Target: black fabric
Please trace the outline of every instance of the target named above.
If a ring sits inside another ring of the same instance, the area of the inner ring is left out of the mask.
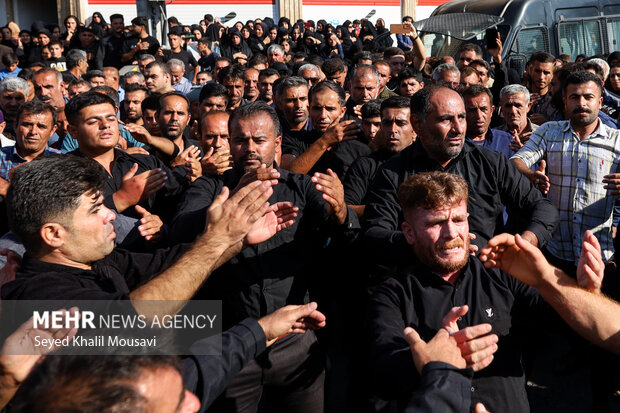
[[[308,176],[279,169],[280,177],[269,200],[270,204],[288,200],[300,209],[292,227],[282,230],[265,242],[247,247],[211,275],[199,294],[201,298],[223,300],[224,329],[248,317],[258,318],[288,304],[300,304],[306,302],[309,281],[315,277],[324,246],[342,244],[354,236],[359,226],[356,214],[350,209],[345,223],[341,226],[335,225],[327,212],[326,203]],[[173,223],[170,238],[172,243],[190,241],[205,229],[206,210],[225,185],[232,190],[237,186],[240,176],[234,169],[221,176],[204,176],[196,180],[185,193]]]
[[[172,170],[165,165],[162,161],[152,155],[130,154],[115,148],[114,151],[115,158],[111,169],[112,175],[107,174],[104,196],[104,204],[111,209],[116,210],[112,196],[117,191],[121,188],[124,175],[132,168],[134,163],[138,163],[137,175],[150,170],[159,168],[167,174],[168,178],[163,188],[144,202],[139,204],[150,212],[159,216],[165,222],[169,222],[172,213],[175,209],[179,198],[183,190],[186,183],[185,174],[185,169],[183,165],[176,167]],[[122,214],[139,219],[142,217],[132,208],[128,208]],[[78,149],[69,154],[84,157]]]
[[[2,286],[2,299],[9,300],[128,300],[130,292],[162,271],[169,267],[182,252],[187,249],[187,245],[180,244],[168,249],[157,250],[153,253],[133,253],[123,249],[117,248],[104,258],[92,264],[91,270],[40,261],[26,254],[14,280]]]
[[[446,412],[466,412],[469,410],[471,401],[471,379],[473,373],[471,369],[458,369],[452,365],[440,362],[429,362],[423,367],[420,380],[420,384],[418,388],[402,413],[423,413]]]
[[[541,246],[549,240],[559,220],[558,211],[516,168],[502,153],[477,146],[473,143],[465,140],[462,152],[444,168],[432,159],[428,155],[418,140],[382,165],[377,172],[375,179],[369,187],[363,225],[363,240],[368,251],[377,263],[392,269],[411,250],[400,230],[403,219],[401,209],[396,194],[398,186],[414,173],[429,171],[444,171],[462,176],[469,183],[469,196],[468,207],[470,232],[478,236],[473,242],[482,248],[492,236],[504,231],[502,204],[510,211],[520,211],[529,216],[527,227],[517,229],[521,232],[529,229],[536,235]]]
[[[455,306],[469,305],[469,312],[457,321],[459,329],[484,323],[491,323],[493,333],[499,336],[498,349],[490,366],[474,374],[471,396],[472,406],[482,401],[489,411],[499,411],[529,412],[529,407],[525,386],[525,378],[521,363],[521,337],[525,337],[524,330],[535,324],[556,326],[562,322],[534,289],[520,282],[508,274],[495,269],[486,269],[477,258],[471,258],[453,285],[447,282],[420,263],[413,264],[400,274],[383,282],[377,289],[369,301],[368,338],[371,349],[373,383],[379,395],[387,399],[397,399],[404,404],[419,384],[410,348],[403,335],[404,328],[409,326],[415,329],[423,340],[429,341],[442,326],[442,318]]]
[[[180,52],[176,53],[169,50],[164,51],[164,61],[166,62],[172,59],[177,59],[183,61],[185,68],[184,77],[190,80],[194,79],[193,78],[193,68],[197,67],[198,65],[197,61],[191,53],[185,50],[181,50]]]
[[[324,374],[323,355],[313,331],[300,335],[289,335],[279,340],[254,360],[250,361],[233,380],[221,397],[210,407],[209,413],[233,412],[238,413],[253,413],[260,411],[275,413],[322,413],[324,405]]]
[[[338,176],[342,180],[350,166],[360,157],[371,153],[370,147],[358,140],[349,140],[334,145],[321,156],[307,174],[312,175],[316,172],[326,173],[328,168],[332,169]],[[304,153],[322,134],[318,130],[306,131],[291,131],[283,137],[282,146],[282,153],[293,155],[297,157]]]
[[[123,54],[128,53],[131,49],[135,48],[139,41],[149,43],[149,46],[147,50],[138,54],[150,54],[155,56],[160,47],[160,44],[157,39],[151,36],[141,39],[137,36],[133,36],[126,38],[123,48]]]
[[[104,55],[103,60],[103,67],[107,67],[111,66],[120,69],[125,65],[121,61],[121,59],[125,45],[126,40],[125,36],[121,35],[120,37],[117,37],[112,34],[107,36],[102,39],[102,46]]]
[[[249,318],[225,331],[220,335],[200,340],[192,345],[189,352],[196,350],[199,355],[195,354],[183,360],[182,374],[184,383],[187,389],[193,393],[200,399],[201,405],[200,412],[204,412],[223,391],[226,387],[238,374],[245,365],[265,350],[266,340],[264,333],[257,321]],[[214,354],[221,348],[221,355],[205,355],[211,347]]]
[[[345,194],[345,202],[349,205],[365,205],[366,201],[366,196],[370,183],[373,181],[379,167],[388,159],[395,155],[395,153],[385,149],[381,149],[368,155],[358,158],[349,168],[344,178],[343,183]]]

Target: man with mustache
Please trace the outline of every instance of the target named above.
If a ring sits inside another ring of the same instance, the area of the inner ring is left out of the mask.
[[[526,239],[536,245],[542,245],[551,237],[558,218],[556,209],[518,172],[505,155],[479,146],[465,138],[466,128],[466,113],[463,99],[458,93],[447,87],[434,85],[417,92],[411,99],[411,124],[418,137],[416,142],[382,164],[366,195],[365,224],[363,240],[378,264],[386,269],[397,267],[409,251],[409,247],[401,230],[402,214],[396,195],[396,188],[414,173],[439,170],[454,173],[463,177],[470,185],[469,219],[471,232],[476,235],[475,244],[482,247],[493,235],[504,231],[502,204],[511,210],[524,211],[524,224],[512,231],[522,232]]]
[[[543,194],[547,194],[560,213],[560,226],[546,246],[547,257],[552,264],[561,268],[568,274],[575,274],[575,266],[581,253],[581,240],[586,230],[591,229],[600,241],[604,261],[609,263],[614,253],[612,230],[612,218],[614,202],[620,191],[620,175],[618,168],[620,161],[620,131],[609,127],[599,120],[598,115],[602,102],[602,85],[600,79],[592,73],[583,71],[573,73],[566,79],[563,92],[566,115],[570,117],[567,121],[549,122],[539,127],[521,149],[511,158],[521,173],[529,179]],[[547,172],[531,171],[530,166],[546,158]]]
[[[528,282],[540,291],[515,279],[508,273],[495,269],[469,254],[469,202],[473,201],[473,187],[460,176],[433,170],[412,175],[398,188],[398,196],[404,218],[402,229],[410,249],[407,266],[378,287],[370,300],[368,321],[373,385],[387,398],[407,402],[414,390],[424,382],[415,372],[416,347],[411,349],[404,337],[412,332],[405,327],[415,328],[422,340],[429,341],[440,329],[445,329],[456,343],[472,377],[471,386],[461,398],[471,397],[471,409],[480,401],[492,412],[530,412],[521,357],[524,336],[538,343],[541,334],[534,329],[541,328],[564,331],[565,327],[543,298],[578,332],[594,342],[601,344],[588,321],[581,324],[575,301],[557,298],[554,288],[545,288],[542,282]],[[586,271],[584,266],[588,265],[592,274],[580,279],[574,289],[583,288],[598,293],[603,266],[596,248],[596,240],[591,233],[583,240],[583,248],[588,251],[580,262],[580,271]],[[524,260],[534,274],[531,279],[558,279],[563,276],[541,263],[533,264],[530,257]],[[503,264],[497,257],[505,249],[496,247],[497,255],[488,253],[495,248],[485,247],[485,261]],[[500,266],[523,279],[522,270],[513,264]],[[536,249],[517,235],[518,242],[529,252]],[[449,365],[427,367],[446,372],[457,369]],[[494,247],[501,239],[515,239],[506,233],[492,239]],[[427,392],[442,385],[438,381],[422,389]],[[436,409],[432,411],[464,411]]]
[[[269,200],[281,213],[297,216],[293,225],[280,231],[267,241],[245,248],[228,263],[222,266],[204,286],[199,296],[206,299],[222,300],[224,329],[250,315],[259,316],[287,304],[301,304],[308,301],[309,283],[324,269],[326,240],[330,249],[347,240],[359,226],[357,215],[345,205],[342,185],[333,170],[308,176],[280,169],[274,160],[281,150],[282,132],[275,110],[263,102],[252,102],[233,110],[229,120],[230,149],[234,168],[219,175],[206,175],[197,179],[185,192],[170,232],[171,242],[189,241],[201,232],[205,223],[205,211],[223,187],[227,187],[234,193],[255,180],[271,181],[273,192]],[[220,406],[236,406],[225,411],[256,411],[263,391],[268,404],[264,411],[277,411],[319,413],[323,411],[323,388],[324,374],[322,356],[313,333],[302,337],[286,336],[277,341],[267,354],[249,363],[234,380],[219,402]]]

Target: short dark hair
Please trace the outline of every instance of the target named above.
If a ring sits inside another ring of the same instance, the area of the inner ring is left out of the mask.
[[[566,93],[567,87],[572,84],[578,85],[583,84],[590,82],[594,82],[599,90],[601,97],[603,94],[603,86],[600,78],[595,74],[590,72],[584,71],[576,71],[578,72],[571,73],[566,79],[563,86],[563,92]]]
[[[102,85],[101,86],[97,86],[92,88],[89,92],[94,92],[98,93],[103,94],[109,97],[114,101],[116,109],[120,106],[120,101],[118,93],[114,88],[108,86]]]
[[[463,90],[462,95],[465,99],[465,97],[474,98],[486,94],[489,98],[491,105],[493,104],[493,95],[491,91],[486,87],[482,85],[471,85]]]
[[[291,77],[286,77],[278,79],[279,81],[275,90],[275,95],[279,97],[285,90],[296,87],[304,86],[308,89],[308,84],[306,80],[299,76],[289,76]]]
[[[343,60],[338,58],[327,59],[322,65],[321,68],[326,76],[333,76],[346,70],[346,67]]]
[[[228,93],[226,87],[218,83],[207,83],[201,89],[199,97],[199,101],[202,103],[205,99],[216,96],[225,98],[227,103],[229,98]]]
[[[70,225],[73,213],[79,204],[79,198],[85,194],[95,194],[103,192],[106,179],[106,175],[101,165],[90,158],[67,155],[52,155],[39,157],[14,169],[14,174],[6,197],[9,222],[12,231],[19,236],[27,251],[35,254],[42,248],[42,241],[40,235],[41,228],[44,224],[57,220],[64,225]]]
[[[398,76],[397,82],[399,86],[402,81],[403,81],[410,78],[413,78],[419,83],[423,82],[423,75],[420,71],[410,67],[406,67],[402,70],[401,70]]]
[[[468,200],[468,185],[466,180],[458,175],[446,172],[434,171],[432,172],[422,172],[412,175],[400,185],[397,191],[397,195],[403,211],[418,208],[429,210],[439,208],[445,208],[459,203],[464,200]]]
[[[138,16],[131,20],[131,22],[133,25],[140,26],[147,26],[148,22],[147,18],[143,16]]]
[[[238,64],[232,64],[222,69],[218,74],[218,82],[223,84],[225,79],[239,79],[244,80],[245,71],[244,67]]]
[[[106,94],[98,93],[91,90],[89,91],[78,95],[69,100],[65,107],[65,114],[69,124],[76,125],[79,121],[79,115],[81,110],[87,107],[102,104],[109,104],[113,107],[116,107],[114,100]]]
[[[83,79],[89,81],[89,82],[95,77],[100,77],[105,78],[105,75],[103,71],[99,70],[89,70],[88,72],[83,75],[82,76]]]
[[[381,102],[380,108],[380,112],[381,116],[385,109],[400,108],[410,108],[411,103],[411,99],[407,97],[401,96],[393,96]]]
[[[538,62],[543,63],[555,63],[555,57],[552,55],[546,52],[536,52],[531,55],[531,56],[528,63]]]
[[[143,113],[147,110],[154,110],[158,112],[160,108],[159,103],[159,96],[148,96],[142,101],[141,105],[141,109]]]
[[[401,49],[397,47],[389,47],[384,50],[384,60],[388,60],[392,57],[397,55],[401,55],[404,56],[404,51]]]
[[[8,67],[14,64],[15,64],[19,63],[19,59],[17,55],[14,53],[8,53],[4,55],[3,55],[1,60],[4,65]]]
[[[118,411],[147,412],[148,402],[138,389],[137,384],[142,374],[170,368],[181,373],[179,357],[158,355],[137,355],[127,356],[115,355],[97,356],[75,355],[56,355],[47,357],[34,368],[23,384],[15,399],[16,411],[27,413],[46,411],[51,413],[70,412],[85,412],[89,411],[106,412]]]
[[[34,100],[26,102],[20,106],[17,112],[15,120],[16,125],[20,123],[22,113],[34,114],[38,114],[48,112],[52,115],[52,127],[56,125],[58,118],[57,111],[50,105],[35,98]]]
[[[273,122],[276,135],[276,137],[282,135],[281,125],[277,113],[273,108],[262,101],[256,101],[240,106],[231,112],[228,124],[231,131],[231,124],[239,118],[244,118],[251,117],[259,113],[267,113]]]
[[[379,117],[381,117],[381,109],[382,103],[380,99],[374,99],[369,101],[362,106],[360,111],[361,113],[361,118],[364,119]]]
[[[145,69],[149,69],[149,70],[155,67],[158,67],[162,72],[166,74],[171,75],[170,69],[169,68],[167,64],[159,61],[154,61],[149,63],[148,63],[145,68]]]
[[[490,64],[486,61],[482,59],[477,59],[470,62],[469,66],[477,65],[482,66],[484,66],[487,71],[487,73],[488,71],[490,76],[491,68]]]
[[[142,85],[138,84],[129,84],[124,88],[125,92],[125,94],[134,92],[139,91],[143,91],[148,97],[149,92],[148,88]]]
[[[465,43],[460,46],[459,50],[459,54],[465,51],[470,51],[474,52],[477,56],[482,56],[482,50],[480,46],[476,44],[472,43]]]
[[[335,83],[331,81],[324,81],[313,85],[309,92],[309,102],[312,102],[313,97],[318,93],[323,91],[327,89],[332,91],[336,93],[339,98],[339,102],[342,107],[346,106],[346,94],[344,90],[340,86]]]
[[[280,76],[279,72],[275,69],[271,68],[267,68],[260,71],[259,72],[259,80],[262,78],[274,76],[275,75]]]
[[[110,23],[112,20],[119,19],[123,19],[124,22],[124,16],[121,14],[116,13],[111,15],[110,16]]]
[[[250,68],[260,64],[265,64],[265,66],[268,62],[268,58],[264,54],[258,53],[253,55],[253,56],[248,62],[247,66]]]

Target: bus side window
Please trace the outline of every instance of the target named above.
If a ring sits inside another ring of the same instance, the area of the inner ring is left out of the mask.
[[[573,62],[579,54],[584,54],[587,56],[602,54],[603,48],[600,32],[599,21],[575,21],[573,22],[562,22],[558,24],[558,29],[560,48],[560,54],[566,54],[570,56]]]

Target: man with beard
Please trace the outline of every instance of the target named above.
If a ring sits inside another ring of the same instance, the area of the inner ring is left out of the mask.
[[[248,102],[243,98],[244,94],[244,83],[245,85],[244,74],[245,70],[242,66],[235,64],[222,69],[219,73],[217,78],[219,83],[223,85],[227,89],[228,97],[228,103],[227,110],[231,111]]]
[[[390,268],[397,267],[410,249],[401,228],[402,218],[401,209],[396,196],[396,188],[411,175],[421,172],[438,170],[454,173],[463,177],[470,185],[469,219],[471,232],[476,235],[475,245],[482,246],[495,234],[504,231],[502,205],[526,212],[524,227],[518,229],[529,242],[542,245],[550,239],[558,219],[557,209],[543,197],[503,154],[480,147],[465,139],[466,125],[466,113],[462,97],[456,92],[446,87],[432,85],[417,92],[411,99],[411,124],[417,135],[416,142],[387,161],[381,166],[369,188],[364,218],[366,222],[363,239],[369,253],[375,257],[376,264]]]
[[[319,246],[325,245],[326,237],[331,237],[330,247],[343,242],[358,226],[357,215],[346,207],[342,187],[332,170],[325,174],[317,173],[313,177],[291,173],[278,167],[274,162],[281,146],[281,129],[276,112],[263,102],[253,102],[233,110],[229,121],[230,147],[234,168],[221,175],[202,176],[186,191],[172,226],[171,237],[173,242],[190,240],[204,228],[206,208],[225,185],[233,192],[256,180],[272,181],[274,194],[268,200],[279,210],[289,210],[297,217],[293,225],[280,231],[267,241],[244,249],[228,263],[224,265],[202,289],[203,298],[223,300],[224,329],[249,315],[259,315],[286,304],[307,302],[308,283],[316,274],[317,257],[323,256]],[[263,392],[267,401],[266,411],[309,412],[323,412],[323,364],[314,334],[307,334],[303,337],[287,336],[278,340],[265,356],[250,362],[235,379],[219,401],[220,406],[238,406],[230,411],[256,411]]]
[[[507,132],[513,136],[513,140],[510,145],[511,149],[516,152],[525,144],[531,135],[538,127],[528,118],[527,114],[532,104],[530,100],[530,94],[528,90],[525,86],[516,84],[506,86],[500,90],[500,104],[503,116],[503,124],[496,129]]]
[[[370,184],[373,180],[380,165],[395,154],[409,146],[416,138],[410,122],[410,98],[395,96],[383,101],[380,108],[381,120],[380,129],[375,140],[379,149],[371,154],[358,158],[349,169],[343,181],[346,202],[360,217],[364,214],[366,193]]]
[[[574,275],[574,269],[581,253],[581,240],[586,230],[591,229],[600,241],[604,261],[610,261],[614,253],[612,233],[612,218],[614,202],[620,191],[619,155],[620,149],[620,131],[609,127],[599,120],[598,115],[602,102],[602,83],[596,75],[586,72],[575,72],[566,79],[564,90],[565,113],[571,118],[567,121],[549,122],[540,126],[531,136],[525,145],[512,158],[519,171],[547,196],[560,212],[560,227],[546,246],[551,263]],[[529,167],[546,158],[547,174],[540,171],[532,171]]]
[[[308,101],[308,94],[309,90],[307,82],[303,78],[296,76],[292,76],[283,79],[279,82],[275,92],[275,97],[274,101],[278,111],[281,116],[280,121],[283,131],[283,142],[290,138],[287,135],[304,130],[312,130],[312,124],[309,120]]]
[[[184,132],[191,118],[189,100],[183,95],[177,92],[170,92],[160,96],[160,108],[158,114],[158,122],[160,130],[160,135],[174,143],[178,148],[178,152],[182,154],[188,150],[191,146],[195,147],[202,158],[202,153],[199,142],[195,140],[186,138]]]
[[[369,154],[372,150],[357,138],[361,131],[356,120],[341,121],[346,111],[344,90],[333,82],[321,82],[310,88],[309,97],[310,102],[309,114],[313,127],[312,131],[301,131],[291,139],[287,139],[283,144],[282,167],[292,172],[310,174],[317,172],[326,172],[328,168],[334,171],[341,180],[350,166],[358,157]]]
[[[152,95],[162,95],[169,92],[174,92],[172,85],[172,78],[170,70],[165,63],[155,61],[148,64],[145,69],[145,79],[146,86]]]
[[[124,122],[143,126],[141,103],[148,95],[148,90],[146,87],[139,85],[128,85],[125,90],[125,98],[123,101],[124,111],[125,117]]]
[[[468,199],[473,202],[467,191],[474,188],[460,176],[436,170],[412,175],[398,188],[398,195],[404,218],[402,228],[409,247],[408,264],[401,272],[382,283],[375,292],[369,303],[368,338],[370,342],[373,385],[383,397],[407,402],[420,381],[414,370],[412,351],[403,334],[406,327],[415,329],[423,340],[430,340],[440,328],[447,330],[458,345],[462,356],[473,371],[471,387],[471,408],[480,401],[491,411],[510,411],[529,412],[521,350],[524,337],[540,337],[532,329],[536,327],[550,329],[566,328],[543,297],[578,331],[588,330],[589,322],[576,321],[575,303],[556,298],[552,288],[544,288],[543,282],[534,282],[540,289],[540,294],[533,288],[515,279],[505,272],[485,267],[479,259],[470,255]],[[584,262],[590,260],[592,279],[585,275],[579,286],[588,290],[602,278],[602,262],[596,258],[596,239],[591,235],[583,241],[584,249],[592,250],[591,257],[584,255]],[[544,273],[531,278],[556,279],[560,277],[547,265]],[[521,245],[525,244],[528,251],[535,248],[516,235]],[[535,274],[544,265],[528,264]],[[518,264],[512,266],[511,272],[519,273]],[[501,234],[494,242],[500,237],[511,238],[509,234]],[[489,248],[485,248],[487,261]]]

